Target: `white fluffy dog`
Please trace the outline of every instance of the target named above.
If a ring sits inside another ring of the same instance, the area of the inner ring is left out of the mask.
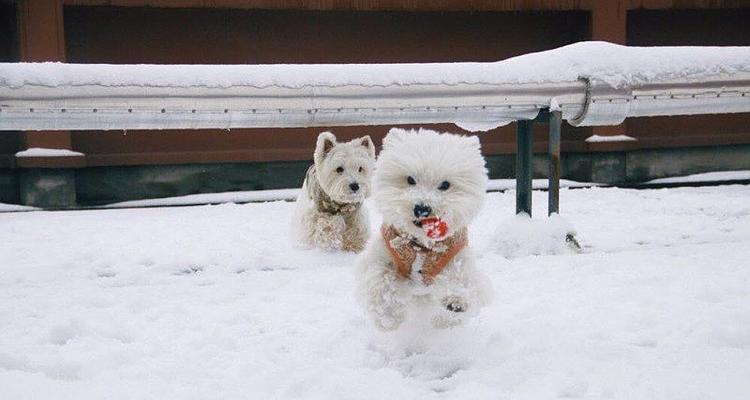
[[[478,138],[448,134],[440,134],[431,130],[407,131],[393,128],[386,136],[376,166],[374,181],[374,200],[384,219],[379,236],[371,240],[358,265],[358,295],[377,326],[384,330],[396,330],[409,316],[428,318],[434,327],[448,327],[460,324],[465,317],[476,314],[489,300],[491,292],[487,278],[475,268],[474,260],[467,246],[467,227],[481,207],[486,191],[487,173]]]
[[[314,156],[314,164],[308,169],[301,193],[297,200],[297,211],[292,222],[296,240],[304,245],[326,249],[359,252],[363,249],[368,239],[370,230],[368,218],[362,203],[370,195],[370,179],[375,159],[375,147],[369,135],[344,143],[338,143],[335,136],[329,132],[323,132],[318,136]]]

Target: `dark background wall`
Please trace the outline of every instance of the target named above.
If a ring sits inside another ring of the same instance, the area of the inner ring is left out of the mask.
[[[11,3],[0,3],[0,62],[9,62],[18,61],[18,46],[17,29],[16,6]]]

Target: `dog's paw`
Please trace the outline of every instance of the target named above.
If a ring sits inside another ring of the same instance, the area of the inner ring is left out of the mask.
[[[452,312],[460,313],[467,311],[468,305],[465,300],[459,297],[454,296],[450,296],[443,299],[442,303],[446,308],[448,310]]]

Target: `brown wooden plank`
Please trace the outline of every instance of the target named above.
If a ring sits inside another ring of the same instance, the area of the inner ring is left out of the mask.
[[[62,1],[58,0],[23,0],[18,3],[18,17],[20,46],[19,50],[21,61],[30,62],[57,61],[66,61],[65,50],[63,13]],[[21,149],[26,149],[34,147],[64,149],[72,149],[71,134],[65,131],[35,132],[30,131],[21,133],[20,144]],[[66,167],[71,166],[80,166],[84,159],[80,157],[75,157],[65,161],[66,156],[49,161],[45,158],[21,159],[15,165],[22,168],[47,167],[48,163],[54,166]]]
[[[26,157],[16,158],[15,161],[16,167],[21,168],[80,168],[86,166],[86,158],[82,155],[77,155],[75,156],[49,157]]]
[[[20,0],[18,4],[20,55],[22,61],[32,62],[53,61],[65,61],[65,49],[62,2],[58,0]]]

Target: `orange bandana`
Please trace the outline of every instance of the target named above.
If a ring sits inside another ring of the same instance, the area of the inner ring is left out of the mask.
[[[381,230],[381,235],[395,265],[397,275],[403,279],[411,279],[412,266],[419,255],[423,259],[423,264],[419,272],[425,285],[431,284],[435,278],[447,265],[467,244],[468,240],[467,229],[463,229],[454,235],[442,241],[438,242],[431,248],[425,247],[414,239],[402,234],[392,226],[382,225]]]

